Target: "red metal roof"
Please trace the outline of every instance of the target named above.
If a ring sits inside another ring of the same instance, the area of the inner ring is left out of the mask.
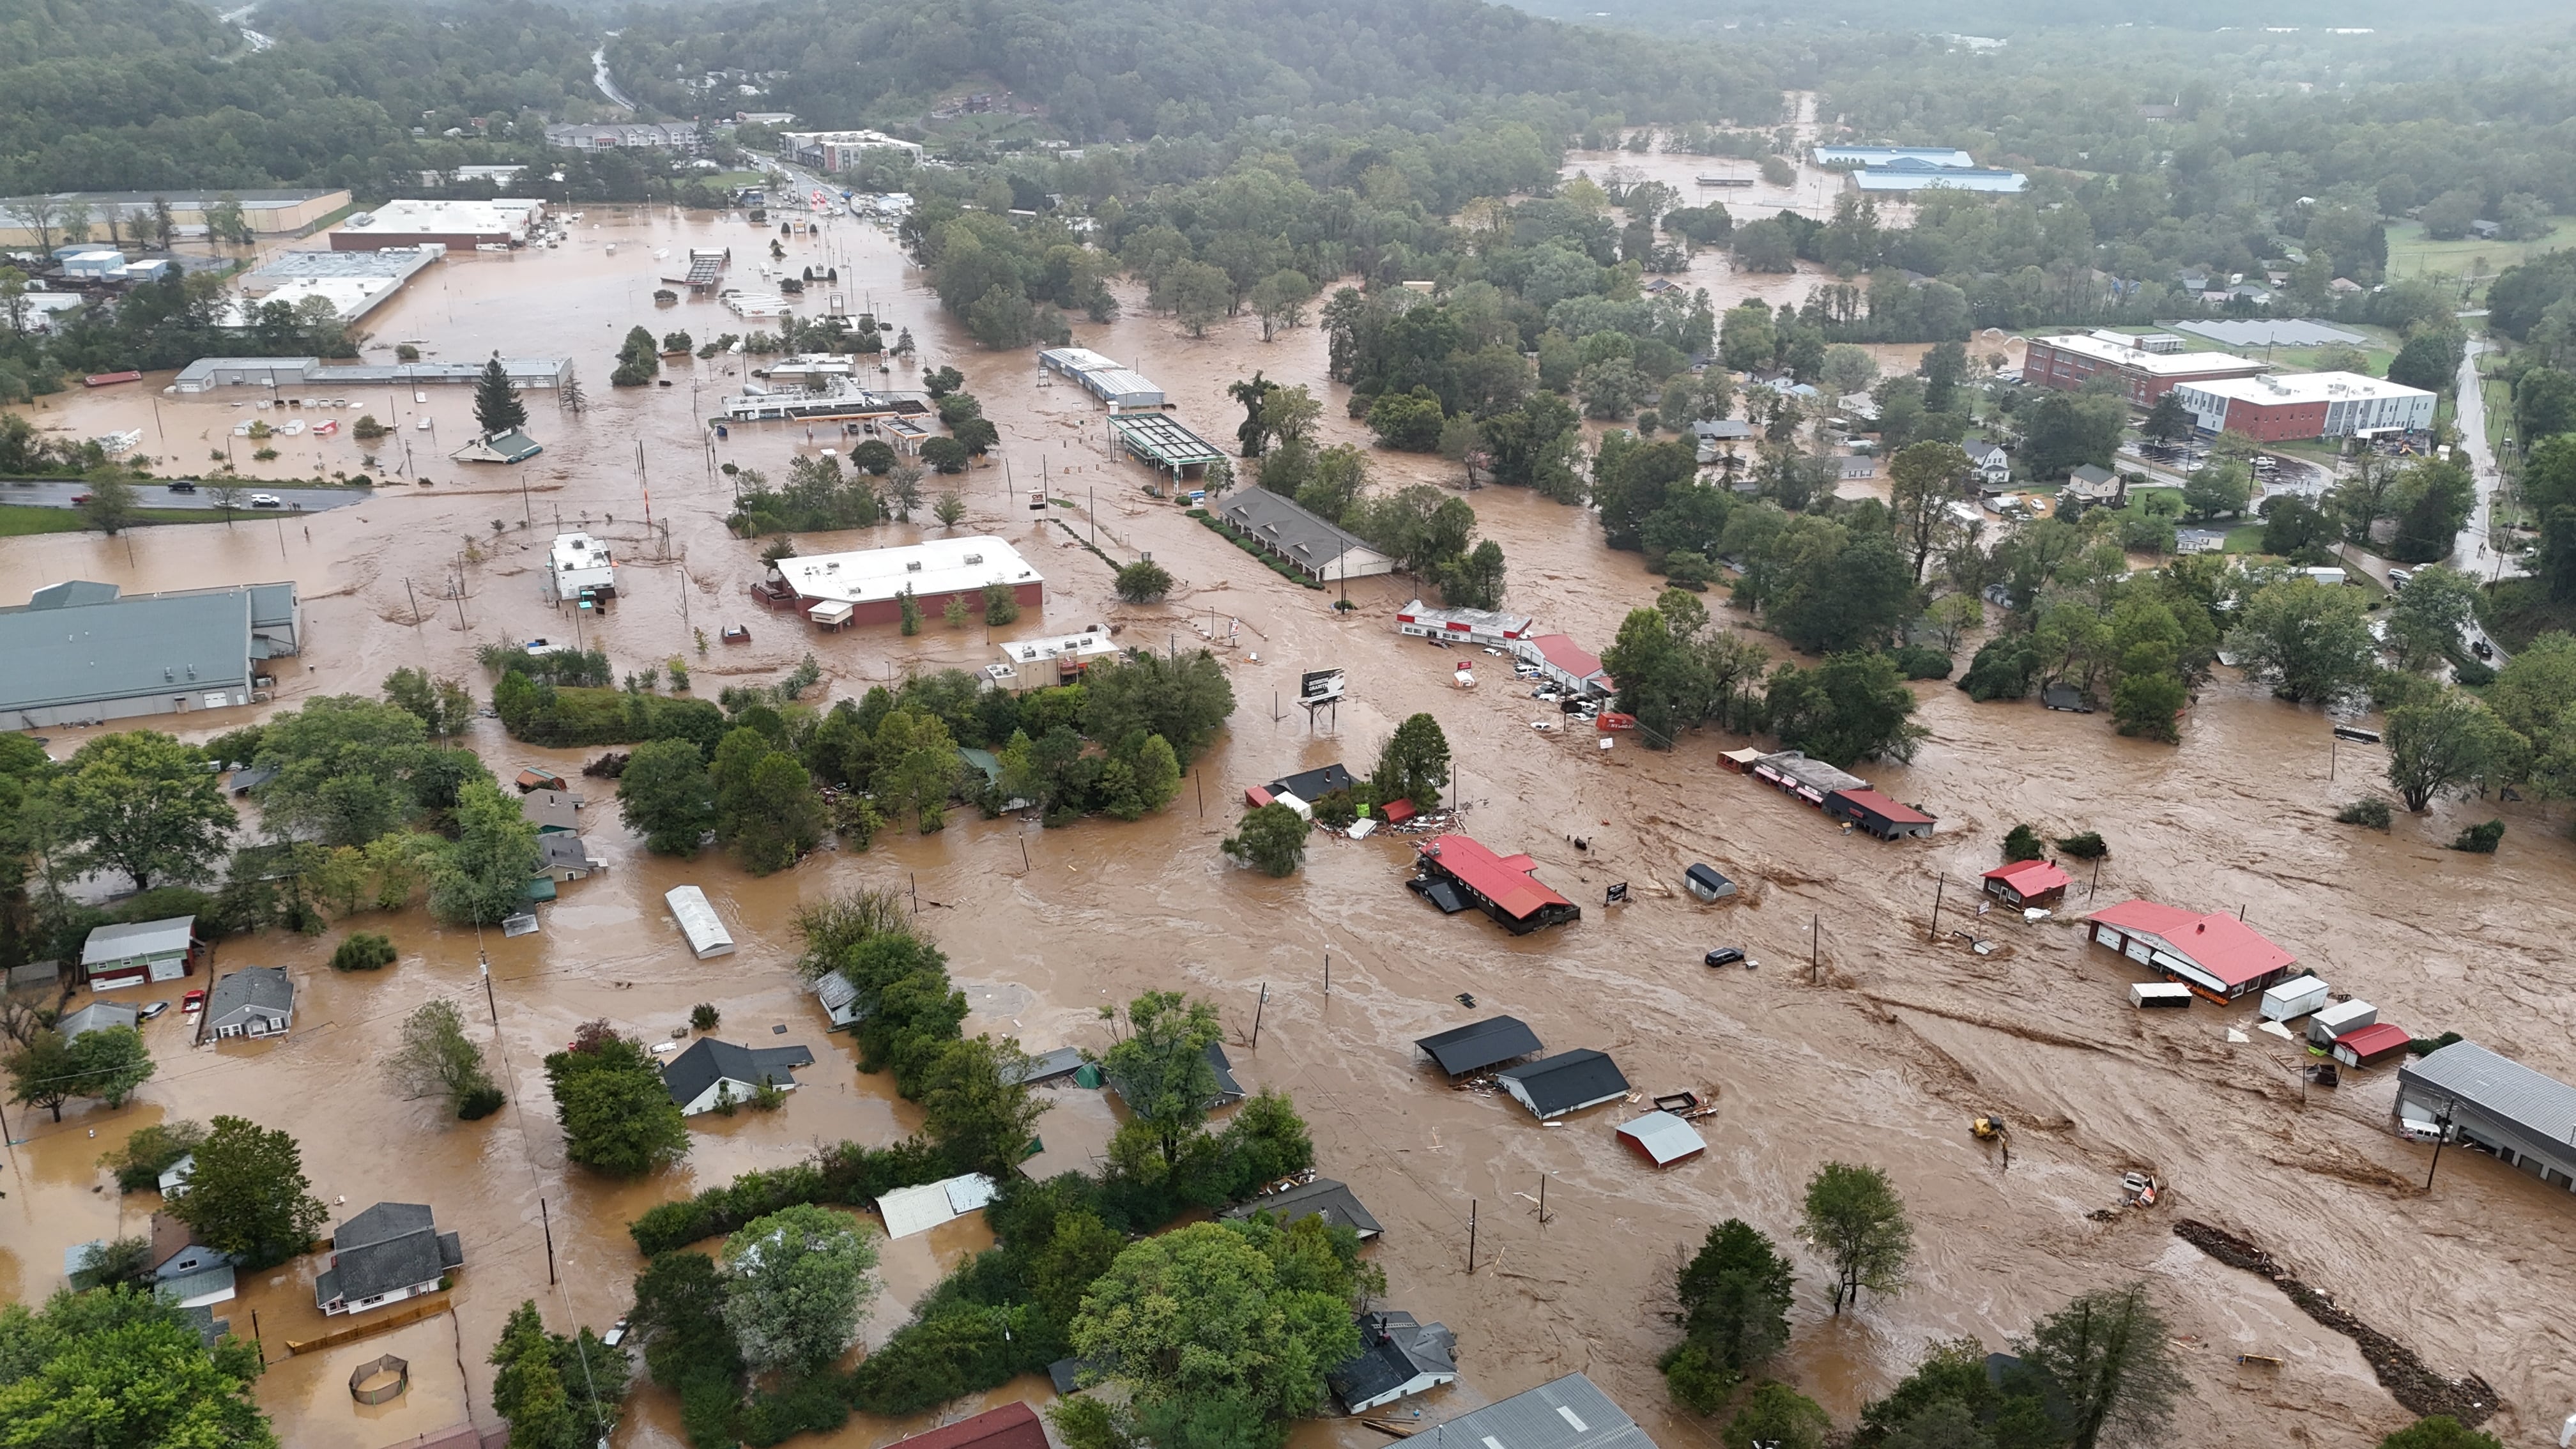
[[[1549,663],[1579,679],[1584,679],[1601,672],[1604,667],[1599,657],[1581,648],[1568,634],[1550,634],[1528,640]]]
[[[2088,919],[2136,934],[2153,937],[2231,987],[2242,985],[2293,964],[2297,958],[2234,917],[2219,913],[2203,914],[2147,901],[2129,900],[2093,913]]]
[[[2067,873],[2053,863],[2043,860],[2027,860],[2009,864],[1983,873],[1982,879],[2003,881],[2021,896],[2027,897],[2071,885],[2071,879]]]
[[[1471,838],[1460,834],[1443,834],[1420,846],[1422,853],[1436,858],[1441,867],[1515,918],[1527,917],[1549,905],[1572,905],[1570,901],[1534,879],[1528,872],[1534,865],[1526,855],[1504,859]]]
[[[1026,1402],[1015,1402],[898,1442],[896,1449],[1048,1449],[1044,1429],[1035,1411]]]
[[[1931,817],[1900,803],[1877,791],[1865,788],[1840,790],[1833,793],[1838,797],[1893,823],[1917,823],[1929,825],[1934,823]]]
[[[2403,1048],[2411,1041],[2411,1035],[2403,1028],[2391,1024],[2382,1023],[2356,1029],[2337,1038],[2334,1045],[2351,1052],[2357,1057],[2366,1059],[2386,1051]]]
[[[1246,789],[1245,796],[1248,806],[1255,809],[1274,803],[1274,798],[1266,788],[1259,786],[1253,786]]]
[[[1406,798],[1385,803],[1378,812],[1385,823],[1390,825],[1403,823],[1413,818],[1417,812],[1412,803]]]

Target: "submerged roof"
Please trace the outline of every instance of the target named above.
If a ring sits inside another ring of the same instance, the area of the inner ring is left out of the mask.
[[[1706,1142],[1690,1124],[1672,1113],[1657,1111],[1620,1126],[1616,1135],[1631,1142],[1656,1165],[1665,1166],[1705,1150]]]
[[[1498,1078],[1518,1084],[1534,1110],[1543,1116],[1571,1110],[1625,1093],[1629,1088],[1628,1080],[1608,1055],[1595,1049],[1576,1049],[1497,1073]]]
[[[2061,868],[2049,861],[2035,859],[2016,862],[1984,872],[1981,879],[2003,882],[2020,895],[2027,897],[2049,890],[2063,888],[2071,884],[2071,877]]]
[[[1309,1217],[1321,1217],[1328,1225],[1352,1227],[1363,1239],[1381,1234],[1382,1227],[1345,1184],[1332,1179],[1317,1178],[1307,1183],[1253,1199],[1227,1210],[1221,1216],[1231,1219],[1248,1219],[1261,1212],[1273,1213],[1282,1223],[1291,1223]]]
[[[663,1067],[665,1083],[675,1104],[686,1107],[722,1079],[757,1086],[765,1082],[794,1086],[793,1068],[813,1065],[811,1049],[801,1045],[770,1048],[749,1048],[704,1036]]]
[[[1650,1436],[1583,1374],[1579,1371],[1438,1425],[1430,1442],[1445,1449],[1636,1449],[1656,1449]]]
[[[1416,1045],[1430,1055],[1444,1072],[1455,1076],[1542,1051],[1542,1045],[1532,1030],[1519,1019],[1505,1014],[1416,1040]]]
[[[2460,1041],[2400,1066],[2403,1080],[2419,1082],[2561,1144],[2576,1139],[2576,1088],[2471,1041]]]
[[[1047,1436],[1035,1410],[1025,1403],[1016,1401],[898,1442],[890,1449],[1047,1449]]]
[[[1420,853],[1517,920],[1528,917],[1551,905],[1572,905],[1569,900],[1533,878],[1534,865],[1527,856],[1500,857],[1480,843],[1462,834],[1443,834],[1422,845]]]

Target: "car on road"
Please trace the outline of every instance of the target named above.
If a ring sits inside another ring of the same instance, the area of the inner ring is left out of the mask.
[[[70,502],[75,505],[85,504],[92,501],[93,494],[87,492],[83,492],[72,495]]]
[[[203,1010],[205,999],[205,992],[201,989],[193,989],[184,993],[181,1002],[182,1014],[193,1014]]]
[[[283,501],[275,495],[266,493],[253,493],[248,500],[249,508],[260,509],[284,508]]]
[[[1745,951],[1741,947],[1731,946],[1721,946],[1707,952],[1704,958],[1704,964],[1709,967],[1718,967],[1735,964],[1744,963],[1747,959]]]
[[[197,492],[198,488],[195,482],[187,480],[174,480],[166,485],[169,492],[176,494],[193,494]]]
[[[150,1021],[167,1012],[171,1004],[166,1000],[150,1002],[138,1011],[138,1021]]]
[[[2412,572],[2405,568],[2391,566],[2387,571],[2387,583],[2391,590],[2402,590],[2412,579]]]

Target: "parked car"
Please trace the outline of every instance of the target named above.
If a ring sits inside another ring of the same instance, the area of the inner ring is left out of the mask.
[[[200,1012],[204,1008],[205,992],[201,989],[191,989],[183,994],[181,1001],[182,1014],[192,1014]]]
[[[1704,958],[1704,964],[1709,967],[1718,967],[1747,962],[1746,952],[1742,948],[1734,946],[1722,946],[1707,952]]]
[[[283,501],[275,495],[266,493],[253,493],[248,500],[249,507],[256,509],[271,509],[284,507]]]
[[[189,480],[182,479],[172,481],[166,485],[170,492],[176,494],[195,494],[198,490],[197,484]]]
[[[150,1002],[138,1011],[138,1021],[150,1021],[167,1012],[171,1004],[165,1000]]]
[[[87,492],[83,492],[72,495],[70,502],[75,505],[86,504],[92,500],[93,495]]]
[[[2387,571],[2388,586],[2393,590],[2401,590],[2411,582],[2412,576],[2411,570],[2405,568],[2392,566]]]

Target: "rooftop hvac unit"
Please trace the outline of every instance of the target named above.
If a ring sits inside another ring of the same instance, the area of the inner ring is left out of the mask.
[[[906,562],[906,571],[909,573],[922,571],[924,566],[921,561],[915,560]]]
[[[838,561],[829,562],[824,565],[824,571],[828,573],[837,573],[840,566]]]
[[[963,561],[964,565],[981,565],[984,561],[984,556],[979,553],[965,555]]]

